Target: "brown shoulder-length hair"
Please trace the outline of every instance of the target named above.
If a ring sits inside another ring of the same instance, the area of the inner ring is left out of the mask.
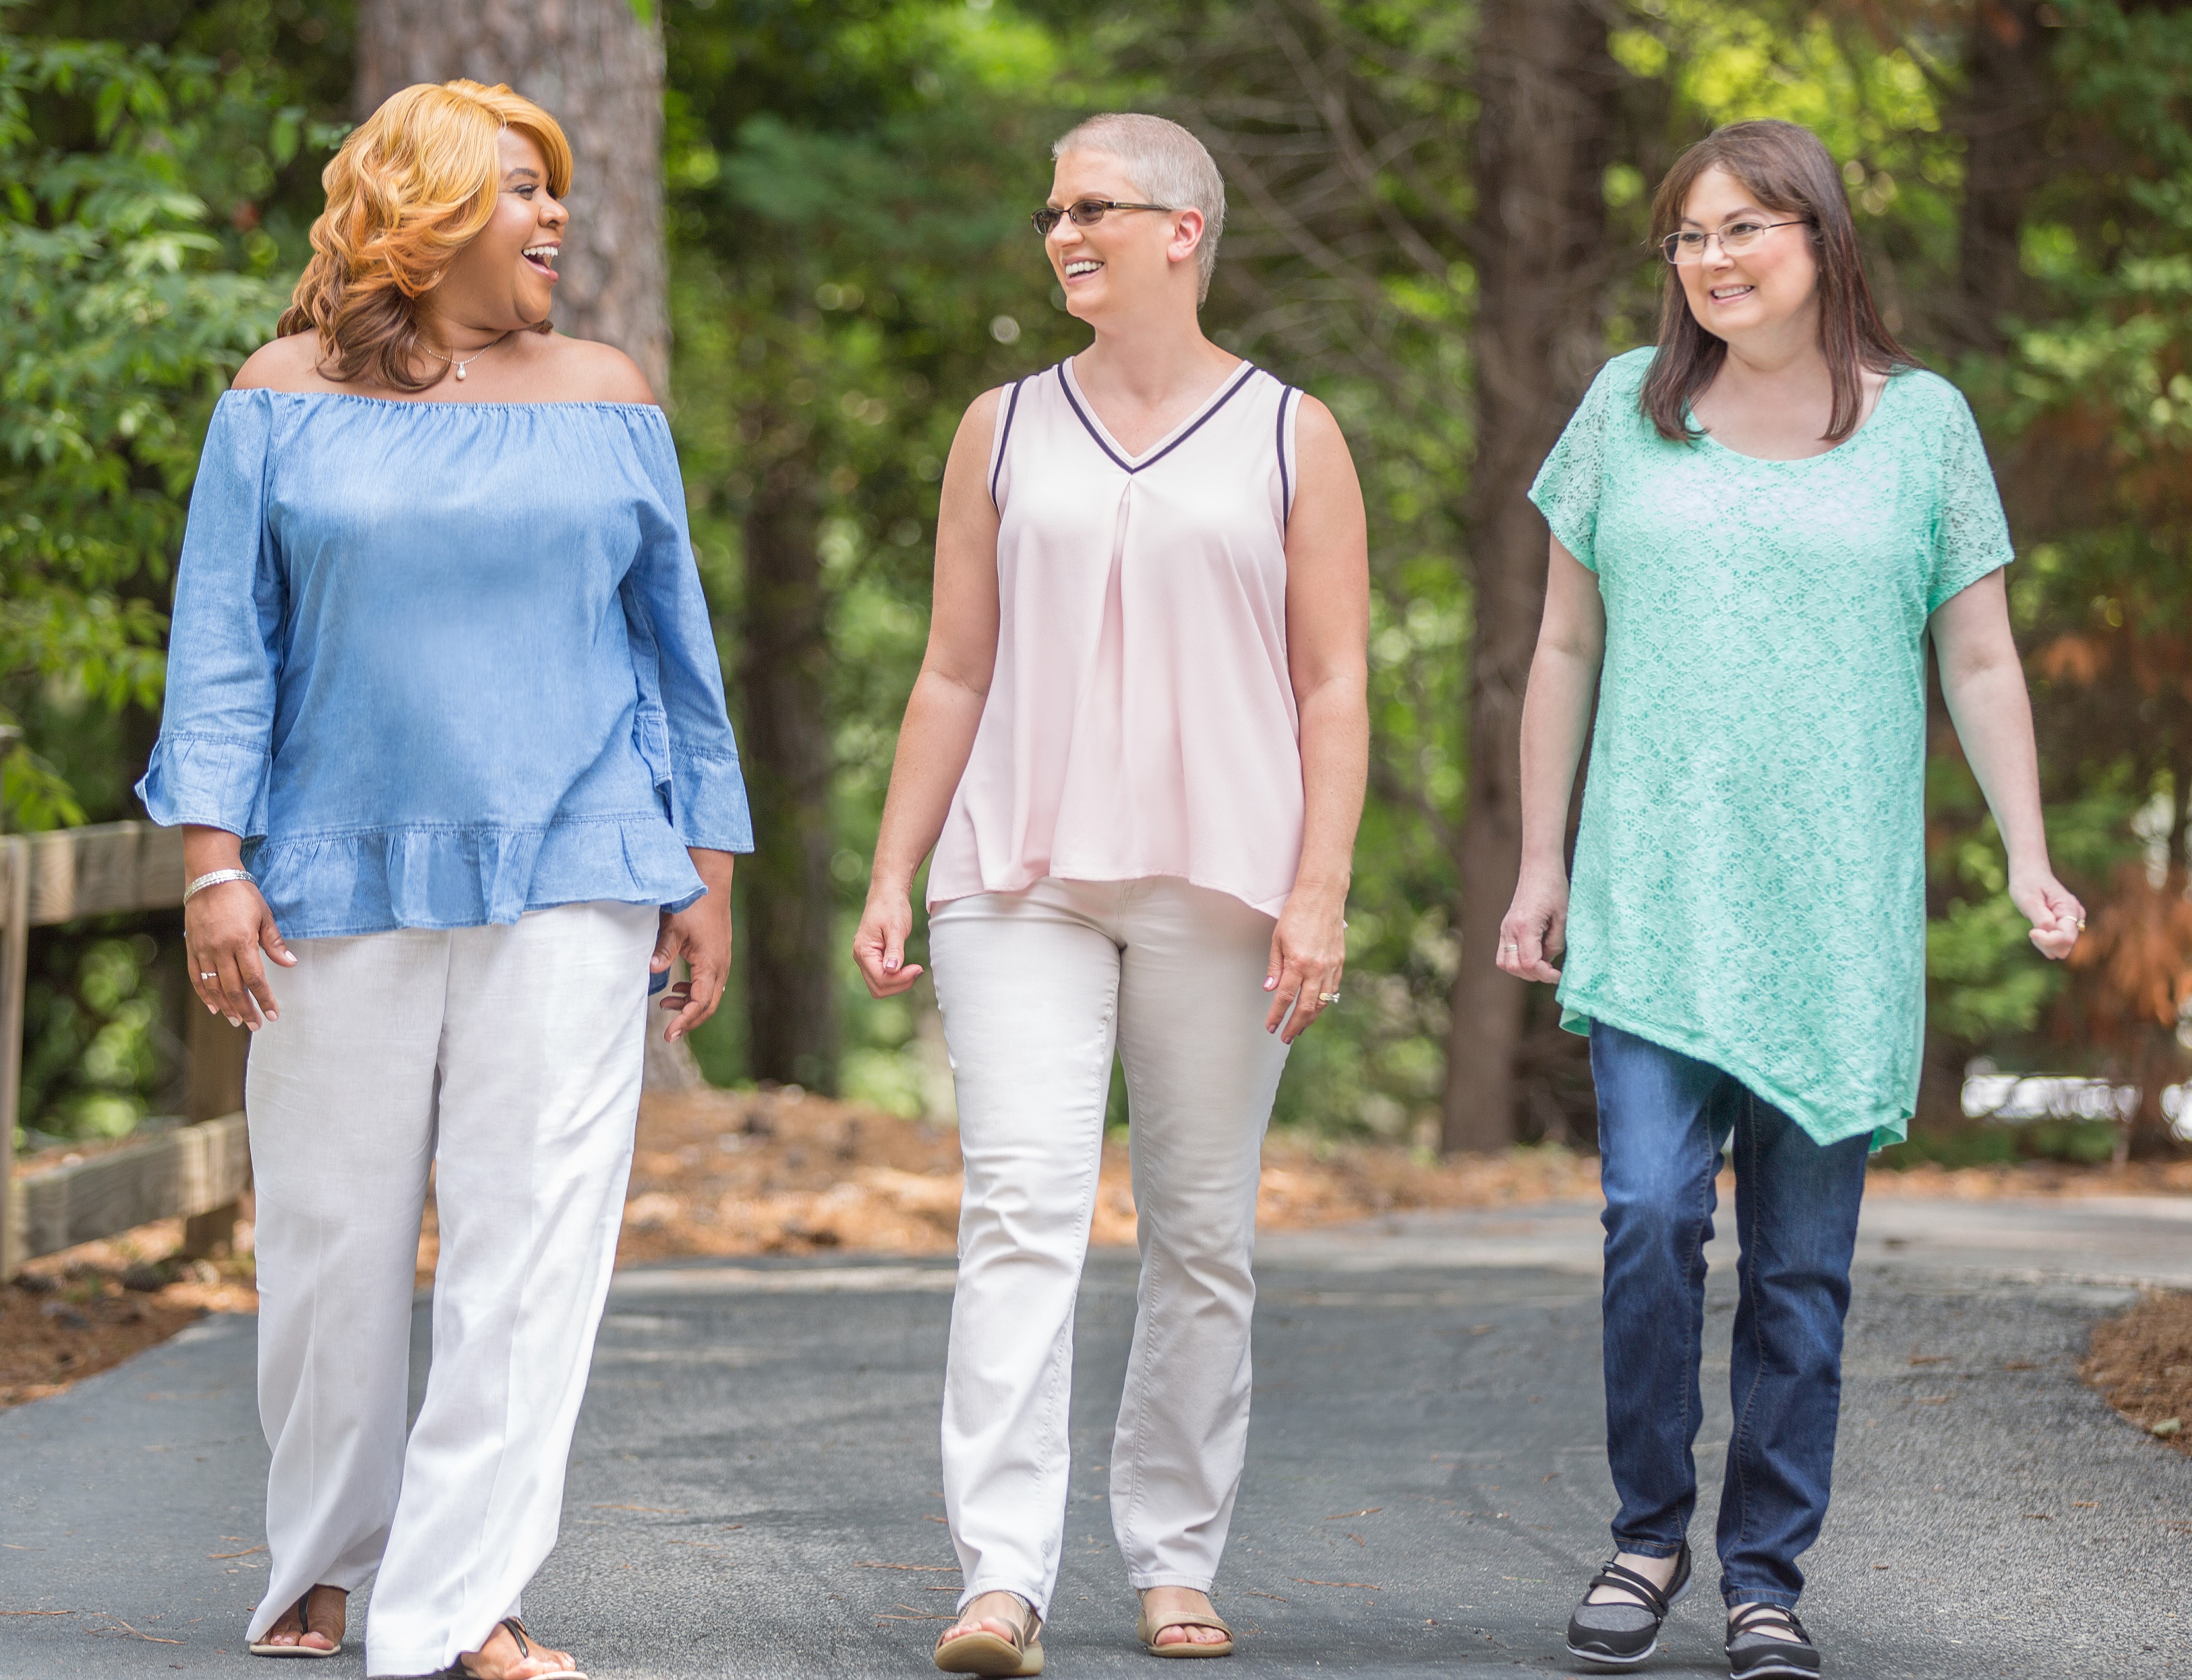
[[[1865,276],[1842,177],[1822,143],[1810,130],[1784,120],[1755,120],[1725,125],[1682,153],[1658,188],[1650,208],[1654,245],[1680,229],[1685,205],[1698,179],[1717,166],[1743,183],[1761,208],[1806,224],[1818,266],[1821,345],[1832,379],[1832,407],[1825,441],[1838,445],[1856,430],[1864,413],[1864,373],[1887,373],[1922,365],[1900,345],[1880,317]],[[1689,309],[1681,278],[1669,265],[1657,351],[1641,391],[1641,405],[1660,435],[1672,441],[1693,441],[1690,405],[1711,383],[1726,356],[1726,342],[1702,327]]]
[[[314,253],[277,328],[282,336],[314,330],[320,340],[320,367],[330,379],[345,383],[367,374],[392,390],[421,391],[447,374],[446,364],[425,377],[411,372],[422,343],[418,301],[439,283],[454,256],[483,230],[493,215],[501,185],[498,135],[512,128],[535,140],[547,165],[549,191],[559,199],[568,192],[574,163],[568,142],[552,116],[505,86],[459,81],[413,85],[396,93],[348,137],[323,174],[328,206],[309,232]]]

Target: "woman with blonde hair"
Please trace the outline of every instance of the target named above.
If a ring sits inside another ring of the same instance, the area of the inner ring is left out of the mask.
[[[1197,321],[1224,219],[1224,182],[1196,137],[1163,118],[1094,117],[1056,143],[1053,191],[1033,219],[1069,310],[1094,333],[1080,356],[976,401],[962,423],[944,478],[930,642],[901,732],[855,957],[877,996],[903,992],[922,970],[905,963],[912,876],[931,849],[929,943],[955,1079],[966,1173],[943,1421],[944,1498],[964,1573],[960,1615],[933,1653],[945,1671],[1034,1675],[1063,1539],[1074,1305],[1089,1233],[1115,1046],[1125,1068],[1141,1267],[1133,1345],[1109,1460],[1112,1525],[1141,1608],[1138,1638],[1162,1658],[1224,1657],[1234,1641],[1209,1600],[1240,1483],[1248,1419],[1259,1149],[1290,1043],[1339,996],[1351,851],[1366,781],[1367,571],[1363,506],[1344,439],[1325,407],[1208,340]]]
[[[156,821],[186,825],[187,948],[201,1000],[254,1033],[246,1097],[256,1183],[260,1412],[272,1454],[267,1498],[268,1581],[248,1633],[254,1654],[313,1658],[341,1649],[345,1594],[374,1576],[367,1671],[531,1680],[573,1672],[568,1654],[531,1645],[519,1597],[556,1540],[567,1455],[615,1250],[634,1133],[650,982],[682,955],[693,973],[665,1002],[676,1037],[713,1012],[729,955],[732,853],[751,849],[750,821],[668,430],[642,376],[621,353],[550,330],[572,155],[553,118],[508,89],[462,81],[403,89],[349,137],[324,174],[328,202],[280,337],[252,356],[218,407],[202,456],[177,584],[163,729],[140,793]],[[415,1427],[405,1432],[414,1259],[430,1167],[439,1213],[431,1371]]]

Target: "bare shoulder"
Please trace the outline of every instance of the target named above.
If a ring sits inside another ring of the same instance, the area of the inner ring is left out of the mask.
[[[1337,419],[1321,401],[1304,392],[1299,401],[1295,435],[1296,452],[1306,474],[1314,475],[1321,467],[1344,468],[1351,476],[1353,470],[1351,453]]]
[[[231,383],[231,390],[267,389],[291,392],[329,389],[329,382],[319,373],[320,342],[317,333],[310,330],[277,339],[263,345],[246,360]]]
[[[544,400],[653,405],[658,401],[645,375],[628,355],[610,345],[553,333],[531,337],[529,358],[539,373],[552,382],[553,396]]]
[[[1008,387],[996,387],[983,392],[970,403],[962,418],[961,431],[980,435],[985,441],[993,430]]]

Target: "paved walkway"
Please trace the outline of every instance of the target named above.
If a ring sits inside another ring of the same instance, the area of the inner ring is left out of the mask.
[[[1573,1592],[1607,1546],[1592,1210],[1569,1207],[1396,1221],[1265,1241],[1251,1458],[1219,1603],[1242,1632],[1240,1676],[1573,1671],[1555,1655]],[[1869,1205],[1851,1336],[1836,1506],[1811,1565],[1806,1610],[1837,1676],[1915,1680],[2192,1673],[2192,1465],[2113,1417],[2074,1376],[2090,1325],[2145,1277],[2192,1284],[2192,1203],[1923,1204],[1881,1198]],[[938,1497],[935,1425],[950,1279],[948,1265],[850,1262],[714,1265],[625,1273],[616,1285],[574,1455],[562,1541],[530,1597],[531,1618],[602,1680],[701,1676],[920,1676],[956,1583]],[[0,1609],[71,1613],[0,1618],[0,1677],[237,1674],[239,1633],[264,1575],[258,1512],[265,1454],[252,1409],[252,1321],[218,1318],[69,1393],[0,1415]],[[1047,1646],[1057,1677],[1146,1675],[1103,1500],[1108,1428],[1130,1330],[1132,1272],[1124,1256],[1094,1261],[1080,1319],[1073,1487],[1063,1580]],[[1679,1609],[1656,1674],[1722,1674],[1709,1564],[1704,1589]],[[1703,1444],[1709,1514],[1728,1421],[1710,1375]],[[1732,1256],[1717,1252],[1708,1335],[1726,1336]],[[335,1680],[362,1672],[355,1648],[312,1672]]]

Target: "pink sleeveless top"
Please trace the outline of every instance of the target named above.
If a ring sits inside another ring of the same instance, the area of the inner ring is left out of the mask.
[[[1299,393],[1244,362],[1191,418],[1137,458],[1116,444],[1076,385],[1070,362],[1018,383],[1005,396],[994,436],[989,486],[999,514],[1000,644],[976,742],[935,850],[927,893],[930,907],[970,894],[1021,891],[1047,875],[1099,882],[1172,876],[1230,894],[1275,917],[1288,896],[1299,861],[1304,808],[1298,714],[1287,657],[1285,532],[1295,484],[1294,429]]]

